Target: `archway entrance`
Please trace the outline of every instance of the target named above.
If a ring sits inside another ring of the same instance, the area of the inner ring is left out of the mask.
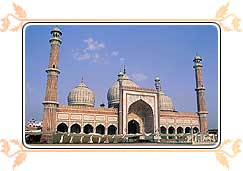
[[[96,133],[103,134],[101,135],[105,134],[105,127],[102,125],[98,125],[96,128]]]
[[[64,123],[60,123],[57,127],[57,131],[60,132],[68,132],[68,126]]]
[[[80,125],[76,124],[73,124],[71,127],[71,133],[80,133],[81,132],[81,128]]]
[[[168,133],[171,134],[175,134],[175,128],[171,126],[171,127],[168,128]],[[169,139],[174,139],[176,137],[174,136],[169,136]]]
[[[89,134],[89,133],[93,133],[93,126],[89,124],[88,124],[84,126],[84,133]]]
[[[138,100],[130,105],[128,110],[128,134],[129,132],[129,127],[131,128],[134,127],[133,129],[135,130],[136,126],[133,124],[132,126],[132,122],[131,123],[129,122],[134,120],[135,123],[135,121],[137,122],[139,127],[139,131],[136,132],[139,133],[154,133],[154,120],[153,111],[150,105],[144,101],[142,100]],[[131,132],[131,129],[130,130]]]
[[[198,133],[199,131],[200,130],[196,127],[193,128],[193,133]]]
[[[177,130],[177,134],[182,134],[183,132],[183,128],[182,127],[178,127]]]
[[[191,133],[191,128],[190,127],[186,127],[185,129],[185,133]]]
[[[162,134],[166,134],[167,133],[167,129],[163,126],[161,126],[161,132]]]
[[[128,122],[128,134],[133,134],[140,133],[140,127],[138,122],[134,120],[132,120]]]
[[[108,135],[115,135],[116,133],[117,128],[113,125],[110,125],[108,128]]]

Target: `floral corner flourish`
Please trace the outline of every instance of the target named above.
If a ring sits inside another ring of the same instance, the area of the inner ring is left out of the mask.
[[[228,140],[225,140],[217,151],[215,152],[216,158],[220,163],[221,164],[229,170],[230,166],[229,162],[229,158],[234,158],[238,155],[237,154],[241,152],[240,148],[241,140],[241,139],[232,140],[226,139]],[[231,152],[228,152],[225,150],[222,149],[227,145],[231,144],[229,145],[231,145]]]
[[[234,30],[238,32],[240,32],[243,30],[240,27],[240,23],[241,19],[237,17],[234,13],[227,14],[228,9],[230,4],[228,1],[227,4],[221,6],[216,13],[216,19],[219,24],[224,30],[225,31],[232,31]],[[231,21],[231,25],[230,26],[226,23],[228,20]]]
[[[14,159],[12,165],[13,170],[18,166],[21,164],[25,161],[27,155],[23,145],[22,144],[22,143],[15,139],[10,140],[2,139],[1,138],[0,143],[1,147],[0,152],[4,154],[7,158],[12,158]],[[14,151],[10,148],[14,146],[18,147]]]
[[[25,20],[26,20],[27,15],[24,9],[20,6],[14,3],[12,4],[15,12],[15,14],[11,13],[6,14],[5,17],[1,19],[2,23],[2,25],[0,29],[1,32],[4,32],[8,30],[15,32],[13,31],[17,31],[22,28],[23,25]],[[10,28],[10,18],[12,18],[16,20],[17,20],[17,25],[14,25],[14,26]]]

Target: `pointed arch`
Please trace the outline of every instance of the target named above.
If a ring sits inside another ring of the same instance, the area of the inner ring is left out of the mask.
[[[99,124],[96,128],[96,133],[102,134],[103,136],[105,133],[105,127],[103,125]]]
[[[89,134],[89,133],[93,133],[93,126],[89,124],[86,124],[83,129],[84,131],[84,133]]]
[[[81,128],[79,124],[75,123],[77,124],[73,124],[71,127],[71,133],[80,133],[81,132]]]
[[[142,122],[143,123],[139,123],[140,127],[141,133],[145,132],[148,133],[153,133],[154,131],[154,119],[152,107],[147,103],[141,99],[140,99],[130,105],[128,109],[128,118],[130,114],[135,114]],[[139,120],[131,117],[129,121],[128,119],[128,122],[132,120],[133,119],[137,121]]]
[[[117,130],[117,127],[114,125],[110,125],[108,128],[108,135],[115,135]]]
[[[128,123],[128,134],[133,134],[140,133],[140,127],[139,123],[135,120],[130,120]]]
[[[186,127],[185,129],[185,133],[191,133],[191,128],[190,127]]]
[[[167,132],[167,130],[165,126],[162,126],[161,125],[160,130],[162,134],[166,134]]]
[[[57,127],[57,131],[60,132],[68,132],[68,126],[64,123],[60,123]]]
[[[175,128],[172,126],[171,125],[168,129],[168,133],[170,134],[174,134],[175,132]]]
[[[194,127],[193,129],[193,133],[198,133],[199,132],[199,128],[198,127]]]
[[[177,128],[177,134],[182,134],[183,132],[183,128],[181,126]]]

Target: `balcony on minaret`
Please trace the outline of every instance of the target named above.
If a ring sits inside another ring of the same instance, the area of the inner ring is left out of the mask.
[[[194,68],[198,67],[202,67],[201,60],[202,62],[202,58],[197,54],[196,55],[194,58],[193,63],[194,61],[194,67],[193,65]]]
[[[51,37],[49,41],[51,44],[55,44],[60,45],[62,42],[61,37],[62,33],[60,29],[56,26],[57,27],[55,27],[51,30],[52,38]]]

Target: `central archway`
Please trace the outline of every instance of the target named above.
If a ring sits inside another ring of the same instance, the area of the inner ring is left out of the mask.
[[[129,122],[133,120],[134,120],[137,122],[138,122],[140,129],[139,128],[140,133],[154,133],[154,120],[153,111],[150,105],[141,99],[133,103],[129,106],[128,113],[128,120]]]
[[[133,134],[140,133],[140,127],[139,123],[135,120],[132,120],[128,122],[128,134]]]

